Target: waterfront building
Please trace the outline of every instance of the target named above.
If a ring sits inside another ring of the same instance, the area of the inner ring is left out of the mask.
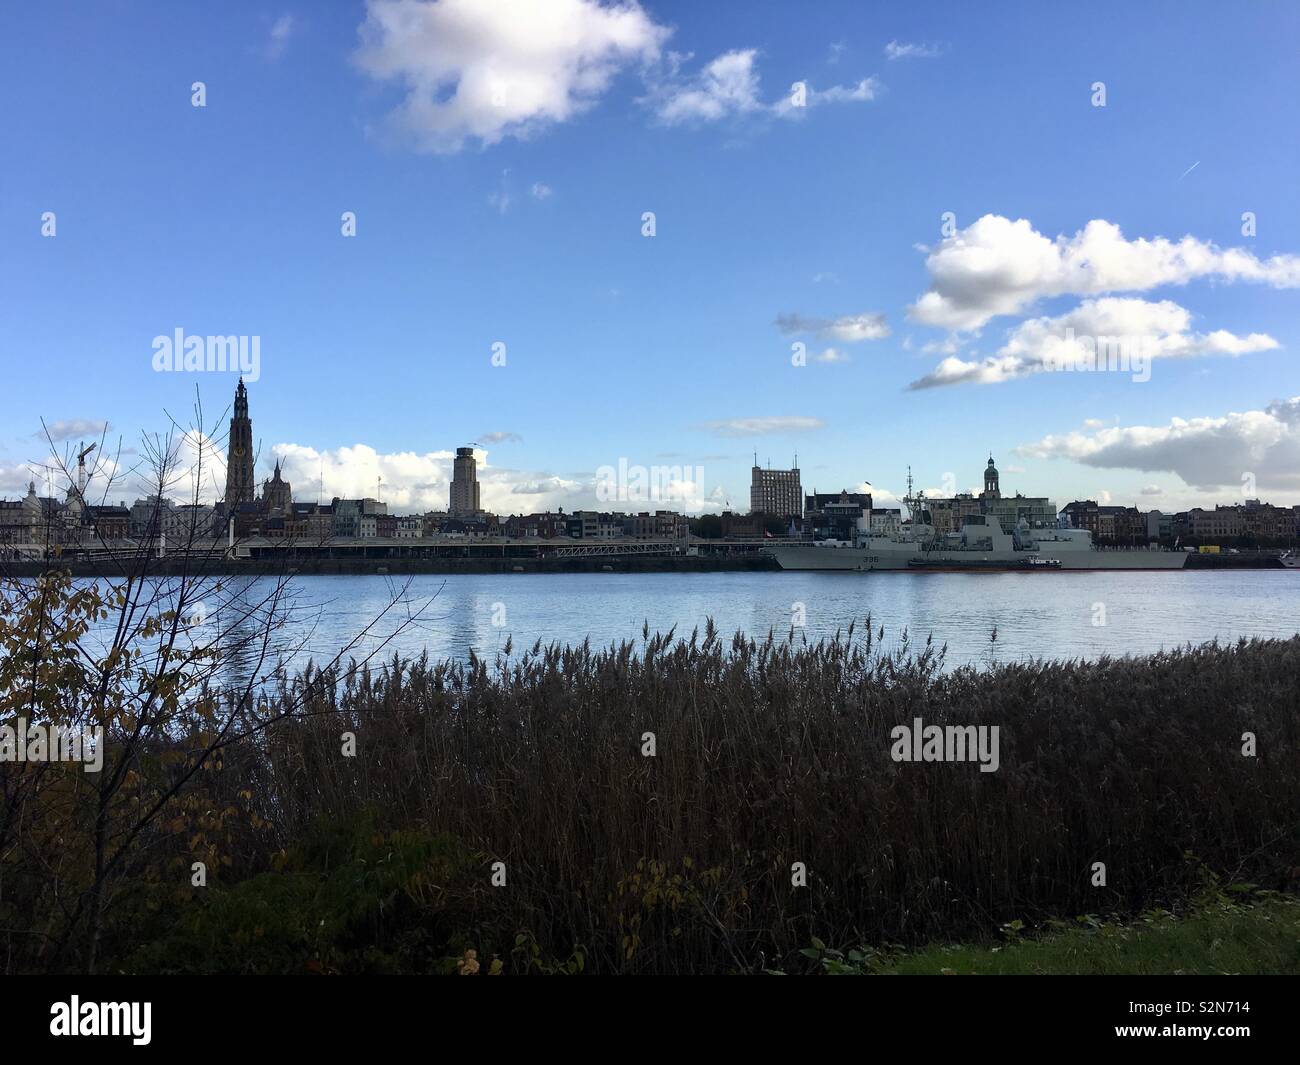
[[[569,515],[566,523],[568,535],[575,539],[589,539],[608,540],[620,538],[624,535],[624,527],[621,515],[591,511],[576,511]]]
[[[331,508],[333,519],[333,535],[337,537],[352,538],[374,537],[378,535],[378,517],[387,515],[387,505],[381,501],[368,497],[357,499],[333,498]]]
[[[454,517],[469,517],[481,513],[480,502],[480,487],[476,478],[476,459],[473,447],[458,447],[453,464],[453,476],[450,487],[449,512]]]
[[[869,513],[869,528],[871,536],[896,536],[900,534],[902,529],[902,513],[900,508],[872,508]]]
[[[395,519],[396,525],[392,535],[399,539],[416,539],[421,537],[423,529],[423,518],[418,515],[399,516]]]
[[[104,542],[122,540],[129,536],[130,510],[124,504],[114,505],[91,505],[86,508],[86,520],[96,539]]]
[[[623,532],[627,537],[650,539],[681,538],[689,534],[689,522],[685,515],[673,511],[659,510],[652,514],[648,512],[627,515],[623,520]]]
[[[1253,498],[1242,504],[1218,505],[1212,510],[1194,508],[1187,513],[1185,524],[1188,536],[1201,541],[1242,540],[1244,544],[1284,543],[1296,539],[1300,531],[1296,525],[1300,508],[1280,508]]]
[[[1099,505],[1096,500],[1073,501],[1064,507],[1061,513],[1068,518],[1070,527],[1089,531],[1095,543],[1105,546],[1139,546],[1149,541],[1149,521],[1147,515],[1133,507]]]
[[[803,515],[803,500],[799,467],[783,470],[764,469],[755,464],[751,469],[750,514],[763,515],[788,519],[801,519]]]
[[[49,511],[48,501],[36,495],[34,481],[29,481],[28,492],[22,500],[0,502],[0,542],[12,544],[33,544],[43,539],[43,529],[48,526],[47,515]]]
[[[193,540],[208,539],[214,535],[216,518],[212,507],[204,504],[171,505],[160,513],[161,527],[168,544],[175,546],[180,546]]]
[[[864,516],[869,515],[872,509],[872,498],[870,493],[851,493],[844,489],[839,493],[811,493],[804,498],[802,529],[804,534],[816,540],[829,539],[851,541]]]
[[[921,500],[922,519],[932,525],[939,534],[958,533],[968,518],[983,514],[981,500],[970,493],[958,493],[951,497],[926,497]]]
[[[291,503],[283,521],[283,534],[289,537],[320,541],[327,539],[333,535],[334,524],[333,505],[313,503]]]
[[[1158,541],[1162,542],[1169,541],[1173,538],[1174,515],[1161,513],[1158,509],[1146,513],[1147,527],[1147,538],[1149,542]]]
[[[547,539],[568,537],[568,516],[561,510],[555,513],[540,512],[527,515],[511,516],[505,520],[505,536],[514,539],[542,538]]]
[[[156,495],[152,495],[135,501],[129,509],[129,527],[130,535],[137,538],[156,537],[163,526],[166,514],[175,506],[171,500]]]
[[[762,538],[767,535],[763,515],[741,515],[725,510],[720,516],[720,524],[721,534],[724,538],[751,539]]]

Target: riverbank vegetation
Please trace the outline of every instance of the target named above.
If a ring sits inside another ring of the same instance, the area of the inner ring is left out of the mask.
[[[1186,916],[1206,890],[1294,891],[1300,872],[1300,638],[1202,646],[1144,658],[943,668],[943,649],[913,641],[888,652],[870,619],[815,647],[795,637],[650,634],[614,647],[508,646],[492,660],[344,662],[228,692],[206,657],[144,655],[176,621],[165,610],[110,662],[77,651],[98,594],[50,577],[36,593],[6,591],[0,616],[0,725],[26,718],[106,726],[104,771],[88,775],[79,764],[0,762],[0,941],[4,971],[248,972],[805,972],[821,968],[809,944],[897,953],[1099,915],[1122,925],[1159,911]],[[998,728],[999,764],[894,761],[894,728],[923,723]]]

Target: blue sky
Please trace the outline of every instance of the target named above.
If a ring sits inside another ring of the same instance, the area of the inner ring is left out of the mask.
[[[444,506],[452,449],[483,441],[484,504],[502,512],[591,505],[598,466],[703,465],[705,489],[685,510],[746,506],[751,454],[783,467],[797,451],[808,491],[874,484],[882,498],[901,492],[908,465],[925,488],[976,486],[988,451],[998,456],[1005,490],[1170,509],[1241,499],[1243,478],[1274,503],[1300,501],[1300,394],[1293,363],[1300,337],[1299,7],[1277,4],[656,3],[631,8],[580,0],[525,4],[397,3],[9,5],[1,16],[0,345],[7,403],[0,431],[0,494],[16,495],[41,457],[40,417],[76,442],[105,420],[128,448],[202,397],[209,421],[231,401],[233,375],[154,372],[152,338],[173,333],[259,336],[262,372],[249,391],[265,472],[282,455],[298,498],[314,498],[323,465],[326,495],[372,494],[377,476],[397,510]],[[1126,372],[1044,371],[1053,343],[1099,324],[1129,324],[1158,351],[1145,382]],[[342,212],[356,212],[357,236],[340,234]],[[792,365],[791,343],[806,344],[808,365]],[[191,106],[193,82],[206,84],[206,107]],[[42,236],[42,213],[55,212],[56,236]],[[506,366],[491,365],[493,343],[506,344]],[[642,236],[642,213],[655,213],[655,236]],[[787,106],[800,80],[808,106]]]

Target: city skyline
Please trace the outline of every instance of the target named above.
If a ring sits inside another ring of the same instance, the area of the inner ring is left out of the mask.
[[[7,115],[9,139],[25,156],[0,207],[0,272],[16,312],[0,319],[13,416],[0,436],[0,496],[21,497],[41,453],[40,417],[64,443],[121,435],[128,450],[200,394],[210,418],[228,405],[234,373],[157,372],[154,341],[175,334],[253,339],[262,437],[255,484],[278,463],[302,496],[366,496],[379,484],[395,508],[445,507],[456,448],[475,444],[483,509],[504,513],[601,508],[595,471],[620,463],[704,468],[694,496],[661,502],[692,513],[745,508],[752,454],[780,469],[801,453],[804,491],[870,490],[881,503],[901,498],[908,466],[927,493],[978,489],[983,456],[996,453],[1009,491],[1173,511],[1258,497],[1300,503],[1300,401],[1291,364],[1300,269],[1300,208],[1290,190],[1300,148],[1277,132],[1300,83],[1286,40],[1295,12],[1197,8],[1195,21],[1109,4],[1082,14],[1025,7],[995,20],[956,4],[892,11],[828,4],[808,13],[755,4],[745,15],[664,2],[627,6],[565,0],[580,35],[546,34],[519,8],[518,32],[546,42],[503,76],[491,58],[520,55],[517,33],[487,7],[462,16],[473,33],[447,34],[453,5],[360,4],[215,15],[193,10],[87,12],[65,5],[11,14],[0,86],[40,104]],[[1107,373],[1051,372],[1076,337],[1133,336],[1146,365]],[[87,45],[77,80],[19,41],[47,31]],[[420,31],[409,50],[394,45],[396,11],[412,12]],[[155,39],[188,46],[134,62]],[[1185,56],[1185,66],[1144,63],[1152,50]]]
[[[887,503],[909,520],[908,496],[876,491],[869,481],[823,493],[802,481],[797,454],[788,469],[760,463],[754,451],[747,507],[726,502],[720,509],[680,509],[686,498],[679,490],[702,482],[700,475],[674,466],[630,467],[625,458],[596,472],[596,505],[558,506],[552,511],[498,511],[480,505],[481,485],[477,478],[478,445],[455,447],[442,505],[406,504],[407,514],[442,514],[454,518],[533,516],[564,511],[634,515],[659,511],[686,515],[759,514],[789,517],[795,504],[802,515],[805,498],[864,494],[876,506]],[[197,492],[193,472],[175,477],[166,497],[170,502],[231,509],[235,506],[284,512],[290,504],[379,502],[402,514],[402,500],[383,500],[383,478],[377,478],[373,497],[363,490],[350,495],[328,492],[322,476],[295,495],[278,451],[268,460],[261,456],[250,405],[250,395],[242,376],[237,379],[225,437],[191,431],[177,432],[175,455],[197,454],[190,441],[201,437],[207,479]],[[55,462],[31,464],[27,495],[33,494],[35,481],[42,479],[47,489],[83,499],[86,505],[105,504],[111,508],[113,500],[135,491],[137,505],[155,497],[155,473],[128,473],[116,461],[123,451],[74,469],[65,454]],[[979,485],[959,488],[954,475],[946,473],[943,487],[928,490],[914,485],[908,470],[908,491],[927,504],[952,505],[991,497],[1033,504],[1033,524],[1048,524],[1085,502],[1111,509],[1143,510],[1135,503],[1081,496],[1066,502],[1018,490],[1001,491],[1000,474],[990,451]],[[1228,507],[1261,503],[1249,484],[1244,495]],[[1182,510],[1215,510],[1225,504],[1199,502]],[[256,471],[269,461],[273,470],[259,482]],[[1152,506],[1144,510],[1168,517],[1176,512]],[[99,451],[98,440],[82,454]],[[1047,512],[1054,501],[1058,509]]]

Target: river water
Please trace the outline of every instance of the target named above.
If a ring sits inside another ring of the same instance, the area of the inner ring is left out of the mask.
[[[471,650],[489,659],[511,639],[516,652],[537,641],[602,645],[641,637],[642,628],[687,636],[711,617],[724,637],[739,631],[756,638],[774,632],[814,642],[869,616],[885,630],[885,646],[896,646],[905,629],[917,643],[929,636],[948,646],[947,665],[1039,658],[1065,659],[1142,654],[1208,640],[1233,641],[1242,636],[1291,636],[1300,631],[1300,570],[1208,570],[1173,572],[1091,572],[954,574],[781,572],[500,574],[423,575],[410,578],[375,576],[294,577],[294,610],[284,635],[302,640],[296,663],[327,660],[388,607],[389,614],[355,650],[357,658],[407,622],[383,650],[384,657],[429,652],[431,658],[466,657]]]

